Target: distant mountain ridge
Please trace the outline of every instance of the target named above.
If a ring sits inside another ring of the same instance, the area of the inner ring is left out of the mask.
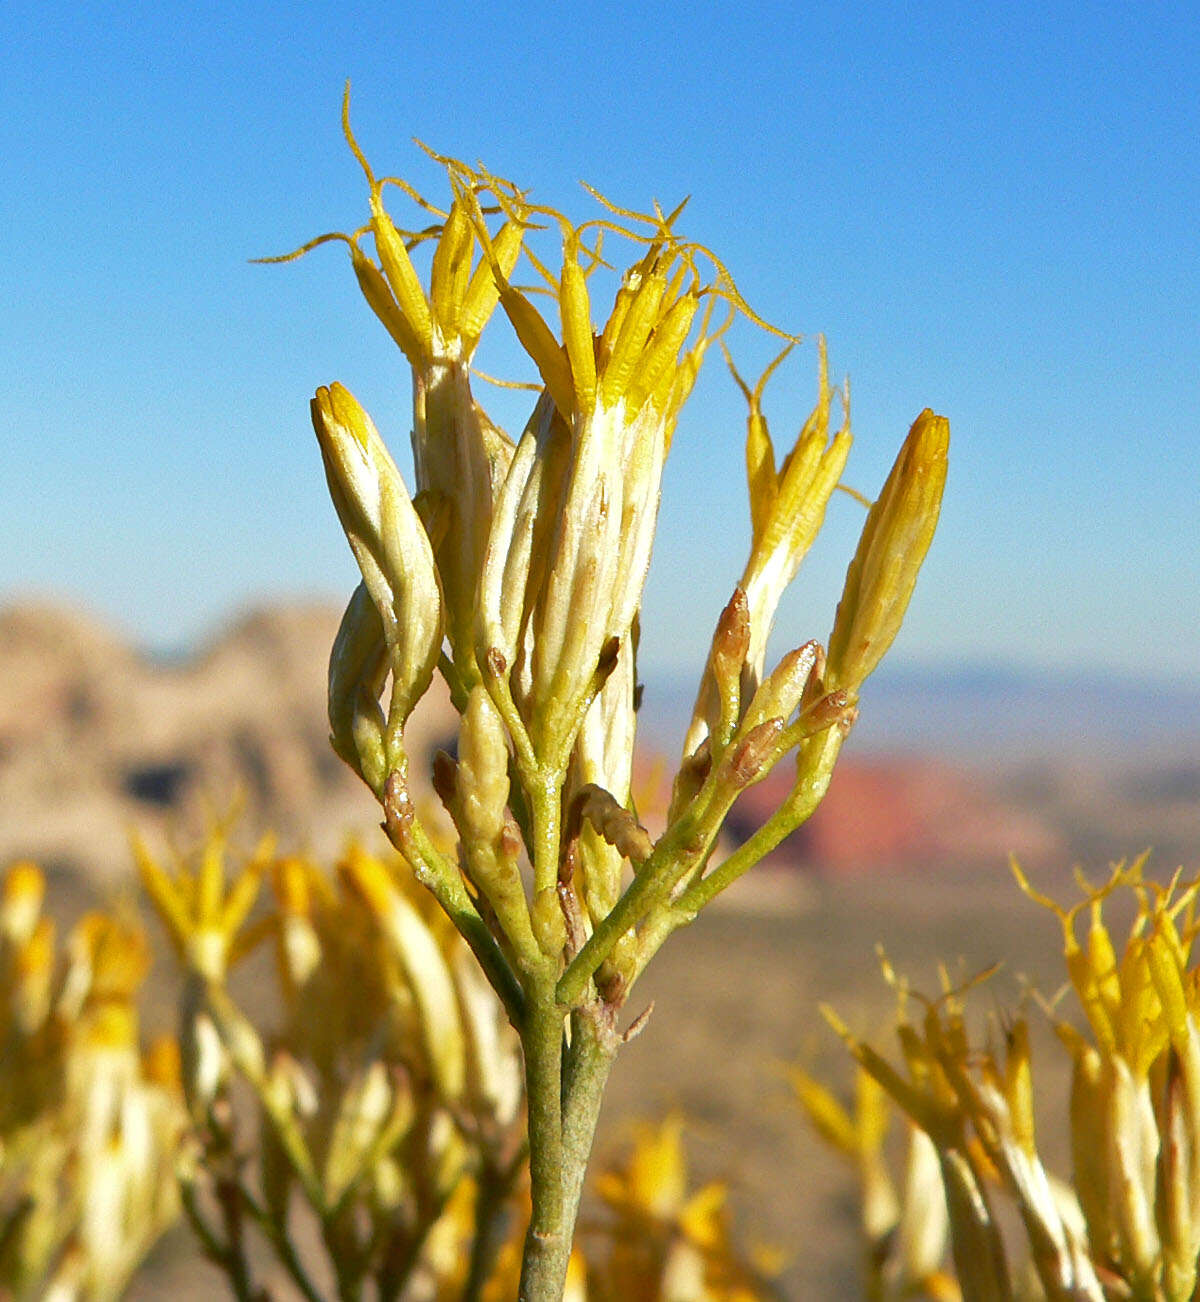
[[[853,746],[858,753],[914,752],[976,762],[1063,759],[1119,764],[1194,756],[1200,761],[1200,672],[1195,683],[1156,683],[1090,671],[1075,673],[994,665],[904,666],[894,668],[885,664],[865,686]],[[646,695],[646,721],[654,734],[680,737],[692,707],[694,685],[650,679]]]

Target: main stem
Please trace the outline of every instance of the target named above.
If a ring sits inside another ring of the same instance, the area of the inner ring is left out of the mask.
[[[557,957],[548,953],[541,964],[525,971],[525,1009],[521,1032],[525,1068],[530,1157],[531,1217],[525,1242],[519,1297],[522,1302],[556,1302],[561,1297],[570,1250],[571,1228],[565,1224],[562,1136],[564,1017],[556,999]],[[551,887],[556,880],[560,847],[561,776],[543,772],[527,773],[525,783],[530,799],[535,894]]]
[[[617,1043],[604,1008],[597,1004],[574,1013],[570,1049],[564,1043],[565,1010],[556,997],[560,956],[548,955],[544,963],[525,973],[525,1005],[521,1028],[527,1094],[532,1216],[524,1247],[518,1302],[562,1302],[578,1207],[605,1083]],[[558,874],[561,780],[527,784],[531,797],[535,887],[553,886]]]
[[[525,1023],[522,1036],[528,1106],[531,1195],[531,1218],[525,1242],[519,1297],[520,1302],[558,1302],[562,1295],[573,1227],[566,1224],[565,1209],[562,1130],[563,1015],[555,1000],[555,979],[552,971],[534,978],[527,996]]]
[[[538,1061],[526,1055],[526,1071],[529,1100],[530,1163],[533,1212],[525,1246],[518,1302],[561,1302],[583,1188],[605,1086],[620,1041],[611,1027],[610,1014],[601,1004],[594,1004],[573,1014],[571,1046],[563,1052],[561,1006],[553,1002],[553,986],[550,990],[557,1040],[555,1099],[552,1107],[542,1108],[541,1090],[549,1091],[551,1082],[534,1071]],[[553,1115],[555,1126],[551,1131],[549,1116]],[[531,999],[530,1010],[540,1005]]]

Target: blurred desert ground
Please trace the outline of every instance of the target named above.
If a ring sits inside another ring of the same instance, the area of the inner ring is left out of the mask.
[[[850,1081],[845,1058],[816,1010],[830,1001],[856,1030],[881,1033],[894,1001],[878,976],[877,943],[919,988],[934,989],[938,958],[967,975],[1003,959],[1005,967],[971,1000],[981,1019],[1018,1003],[1024,981],[1052,993],[1061,981],[1059,925],[1017,894],[1006,862],[1015,851],[1041,886],[1067,898],[1073,863],[1099,874],[1110,860],[1152,847],[1155,873],[1200,869],[1200,690],[994,670],[931,674],[881,674],[864,695],[862,720],[847,749],[827,802],[809,827],[664,949],[635,993],[630,1011],[656,1005],[645,1032],[627,1048],[615,1071],[599,1140],[600,1158],[620,1152],[636,1118],[656,1118],[677,1107],[689,1117],[688,1144],[696,1179],[724,1178],[742,1240],[779,1246],[788,1257],[780,1290],[792,1299],[855,1298],[855,1207],[851,1174],[819,1147],[789,1096],[783,1064],[800,1059],[832,1081]],[[129,889],[128,829],[136,826],[152,843],[187,842],[209,807],[225,808],[238,791],[245,839],[270,826],[286,848],[305,848],[329,860],[352,833],[379,838],[374,804],[327,747],[323,675],[338,612],[320,607],[277,607],[246,614],[187,656],[149,659],[100,622],[50,604],[24,603],[0,610],[0,862],[33,857],[49,872],[57,914],[67,920],[95,901]],[[179,1234],[167,1239],[130,1295],[136,1298],[221,1296],[220,1284]],[[651,684],[646,699],[640,789],[648,806],[667,777],[654,753],[674,753],[687,695]],[[1048,1152],[1063,1170],[1060,1060],[1042,1026],[1035,1042],[1035,1073],[1044,1079],[1040,1118]],[[454,736],[446,705],[434,699],[414,724],[413,752],[426,753]],[[169,1025],[173,985],[169,958],[156,969],[150,1020]],[[745,835],[770,802],[765,783],[738,809],[732,832]]]

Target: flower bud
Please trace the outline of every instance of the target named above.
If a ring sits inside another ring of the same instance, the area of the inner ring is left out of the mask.
[[[293,857],[285,857],[272,864],[272,881],[278,902],[277,935],[277,956],[282,984],[288,997],[293,998],[306,986],[324,957],[322,944],[313,921],[308,867],[303,860]]]
[[[371,419],[345,387],[336,384],[319,389],[311,405],[313,422],[324,460],[331,496],[382,623],[392,674],[392,697],[388,731],[397,731],[429,684],[442,646],[442,604],[430,542],[409,498],[401,478]]]
[[[508,765],[509,753],[505,731],[496,708],[484,687],[476,686],[469,694],[460,729],[458,764],[442,752],[434,761],[434,784],[459,832],[465,872],[493,909],[496,919],[517,952],[529,958],[539,953],[531,928],[530,915],[518,859],[522,842],[507,810],[509,791]]]
[[[385,1064],[378,1059],[374,1059],[357,1071],[347,1084],[341,1099],[330,1140],[322,1183],[327,1203],[333,1207],[360,1176],[365,1163],[370,1159],[372,1147],[396,1105],[396,1100]]]
[[[535,892],[530,911],[533,933],[543,954],[549,957],[556,957],[560,955],[566,942],[566,927],[557,890],[552,886]]]
[[[10,1004],[14,1020],[22,1035],[32,1036],[46,1023],[51,1013],[54,976],[55,946],[55,925],[53,919],[44,917],[37,920],[25,940],[16,948],[11,971],[4,976],[13,983],[4,993]]]
[[[501,833],[509,791],[508,764],[509,752],[502,722],[486,690],[480,685],[471,690],[461,724],[457,789],[461,829],[465,837],[484,842],[494,842]]]
[[[826,683],[829,688],[844,687],[856,691],[879,663],[897,635],[937,523],[946,475],[949,422],[926,409],[915,421],[879,497],[869,512],[854,559],[849,567],[828,650]]]
[[[182,1041],[184,1065],[183,1072],[184,1087],[191,1108],[202,1113],[213,1101],[229,1074],[228,1058],[215,1025],[208,1013],[199,1013],[185,1027]]]
[[[1106,1107],[1108,1150],[1106,1155],[1111,1169],[1110,1188],[1114,1197],[1114,1224],[1120,1255],[1130,1278],[1145,1288],[1155,1279],[1162,1250],[1154,1216],[1157,1154],[1159,1142],[1148,1082],[1136,1079],[1123,1059],[1116,1056],[1105,1063]]]
[[[937,1149],[926,1133],[910,1123],[905,1167],[903,1203],[897,1226],[897,1252],[902,1280],[916,1291],[924,1282],[937,1276],[946,1248],[949,1226],[945,1195]]]
[[[445,514],[445,528],[429,528],[442,587],[446,628],[456,668],[466,687],[478,680],[474,643],[476,595],[497,497],[513,456],[513,445],[508,435],[492,423],[473,397],[466,362],[436,360],[422,371],[414,372],[412,441],[419,503]]]
[[[815,642],[810,641],[786,655],[768,677],[763,680],[750,702],[742,722],[743,729],[751,729],[767,719],[775,717],[790,720],[803,701],[816,669],[820,646]]]
[[[1195,1118],[1190,1116],[1178,1055],[1172,1050],[1167,1054],[1166,1079],[1160,1111],[1160,1141],[1157,1223],[1162,1242],[1163,1276],[1167,1297],[1192,1298],[1197,1276],[1197,1229],[1193,1220],[1194,1192],[1192,1188],[1193,1136]]]
[[[40,869],[31,861],[19,861],[9,866],[0,889],[0,940],[18,946],[28,940],[37,924],[45,895],[45,879]]]
[[[379,612],[364,583],[360,583],[351,598],[343,617],[331,651],[328,674],[328,712],[331,730],[330,741],[335,752],[378,794],[386,778],[385,719],[379,700],[389,669],[387,645]]]
[[[693,719],[685,741],[685,752],[690,753],[706,735],[714,738],[714,746],[722,750],[737,726],[743,708],[742,689],[754,676],[753,670],[748,672],[747,659],[752,631],[746,594],[738,585],[718,619],[693,713]]]

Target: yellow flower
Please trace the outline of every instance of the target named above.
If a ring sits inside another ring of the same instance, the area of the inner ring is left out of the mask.
[[[605,326],[596,333],[585,273],[579,262],[585,232],[552,213],[563,228],[563,263],[558,279],[547,274],[561,314],[564,342],[560,345],[528,297],[501,279],[500,301],[547,386],[519,443],[496,504],[480,588],[479,651],[508,682],[539,762],[561,771],[579,731],[583,713],[629,646],[653,539],[663,467],[680,408],[688,395],[712,337],[706,312],[696,339],[688,342],[694,319],[711,289],[701,282],[694,260],[698,251],[673,235],[669,218],[637,218],[652,226],[648,251],[626,274]]]
[[[257,897],[262,877],[273,854],[273,838],[264,837],[253,854],[247,858],[226,891],[225,872],[225,834],[213,827],[202,850],[199,867],[194,874],[182,858],[176,861],[173,873],[162,866],[138,836],[133,839],[135,861],[143,885],[184,965],[205,980],[222,981],[230,965],[258,939],[258,933],[243,928]]]
[[[852,445],[848,390],[836,390],[830,385],[825,340],[819,338],[818,400],[787,457],[778,469],[761,399],[767,380],[791,350],[791,345],[767,368],[752,392],[730,363],[730,369],[750,404],[746,450],[752,529],[751,553],[739,585],[746,597],[750,634],[746,660],[754,686],[762,675],[767,642],[779,600],[793,578],[821,528],[829,500],[838,484]],[[841,428],[832,433],[831,416],[834,398],[840,398],[843,416]]]
[[[124,1050],[136,1045],[138,1033],[136,995],[148,972],[151,960],[148,941],[140,925],[130,919],[99,912],[90,912],[80,919],[68,940],[69,965],[62,998],[65,1004],[75,1004],[81,1033],[91,1042]]]
[[[45,892],[45,881],[41,870],[31,862],[21,861],[9,866],[0,889],[0,1035],[8,1036],[11,1023],[22,1038],[30,1039],[46,1026],[51,1010],[55,955],[55,925],[53,919],[41,915]]]
[[[482,332],[500,297],[494,268],[506,277],[520,256],[525,225],[518,217],[506,221],[476,258],[476,199],[466,181],[446,212],[431,205],[403,181],[377,178],[350,130],[348,87],[342,110],[344,134],[368,181],[370,218],[368,226],[351,234],[324,235],[286,256],[262,261],[288,261],[331,239],[347,244],[358,284],[371,308],[403,352],[413,371],[413,442],[417,490],[432,527],[432,542],[445,601],[445,620],[456,674],[466,690],[480,679],[474,659],[475,597],[496,495],[512,458],[512,440],[491,422],[471,394],[471,362]],[[384,186],[396,185],[441,222],[434,232],[407,233],[398,228],[384,205]],[[430,237],[434,242],[428,294],[423,287],[409,250]],[[369,231],[377,258],[368,257],[359,240]],[[456,181],[464,171],[451,160],[441,160]]]
[[[589,1266],[601,1283],[601,1296],[626,1298],[633,1302],[657,1302],[665,1297],[687,1302],[752,1302],[766,1295],[753,1269],[738,1257],[731,1243],[724,1185],[712,1182],[689,1194],[687,1164],[682,1143],[683,1121],[673,1113],[660,1126],[640,1126],[632,1152],[626,1164],[600,1172],[594,1185],[614,1217],[602,1232],[603,1251],[588,1249]]]
[[[382,861],[352,845],[338,866],[347,884],[363,900],[376,921],[403,970],[416,1005],[418,1026],[428,1062],[442,1096],[451,1101],[462,1095],[465,1079],[465,1044],[462,1025],[452,977],[433,931],[397,884]]]
[[[1173,1298],[1189,1298],[1196,1285],[1200,1232],[1200,998],[1195,971],[1189,967],[1200,879],[1181,883],[1178,874],[1166,888],[1143,880],[1145,856],[1128,865],[1116,864],[1106,882],[1095,888],[1082,879],[1084,899],[1067,910],[1034,889],[1014,860],[1013,870],[1024,893],[1057,915],[1063,927],[1065,965],[1095,1041],[1091,1044],[1067,1023],[1055,1026],[1075,1061],[1070,1116],[1077,1191],[1094,1250],[1104,1256],[1134,1288]],[[1131,891],[1138,905],[1123,952],[1119,954],[1103,919],[1104,904],[1115,892]],[[1083,912],[1090,917],[1087,949],[1081,947],[1075,934],[1075,919]]]
[[[45,878],[37,865],[29,861],[19,861],[10,865],[5,874],[0,892],[0,943],[20,945],[29,939],[39,919],[45,896]]]

